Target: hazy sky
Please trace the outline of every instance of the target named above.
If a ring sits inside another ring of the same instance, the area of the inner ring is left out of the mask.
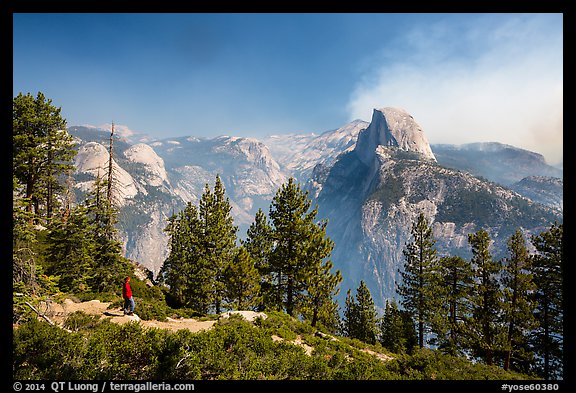
[[[563,14],[261,14],[13,14],[13,94],[42,92],[62,109],[69,126],[116,124],[130,130],[160,138],[189,135],[208,136],[226,135],[260,137],[271,134],[327,131],[358,118],[370,121],[373,108],[392,106],[404,108],[419,122],[431,143],[503,142],[541,153],[551,165],[563,160]]]

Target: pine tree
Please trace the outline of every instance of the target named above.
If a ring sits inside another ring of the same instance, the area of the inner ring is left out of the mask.
[[[418,339],[414,324],[410,314],[405,311],[399,310],[396,301],[392,299],[386,301],[385,311],[380,323],[380,333],[379,340],[382,346],[393,352],[398,353],[411,352],[414,347],[418,344]]]
[[[364,281],[361,281],[356,291],[356,296],[354,300],[349,289],[347,293],[346,304],[343,323],[345,336],[358,339],[367,343],[373,344],[376,342],[376,338],[378,327],[378,319],[374,303],[370,292]]]
[[[61,276],[60,283],[62,290],[74,292],[92,291],[97,292],[115,292],[120,286],[124,277],[132,273],[133,268],[129,260],[122,255],[122,243],[113,236],[117,231],[112,224],[116,222],[116,211],[111,207],[106,198],[102,198],[103,183],[99,176],[94,183],[94,189],[87,196],[84,202],[75,208],[71,209],[68,217],[60,216],[54,217],[49,229],[47,262],[50,267],[49,272]]]
[[[349,289],[346,296],[344,313],[342,321],[341,331],[344,336],[352,338],[358,337],[360,328],[359,325],[359,311],[358,306],[354,297]]]
[[[524,358],[527,354],[523,350],[526,346],[529,332],[535,328],[535,320],[533,315],[535,306],[531,295],[535,289],[531,274],[529,272],[531,261],[524,237],[521,231],[517,230],[508,240],[507,244],[509,257],[504,259],[501,279],[503,294],[503,312],[504,321],[507,326],[504,366],[504,370],[509,370],[513,365],[513,354],[518,355],[523,352]],[[531,359],[518,359],[525,362]]]
[[[60,190],[59,176],[72,169],[71,161],[75,154],[72,138],[66,131],[66,120],[61,117],[61,109],[52,105],[52,100],[46,98],[40,91],[35,98],[29,93],[25,95],[21,93],[13,99],[13,174],[24,187],[27,204],[26,210],[34,215],[36,222],[41,214],[50,218],[53,212],[56,201],[56,191]]]
[[[16,198],[13,203],[12,226],[13,256],[13,262],[12,266],[13,270],[13,284],[21,282],[33,293],[36,291],[37,283],[37,272],[36,254],[34,250],[34,246],[37,242],[35,233],[32,228],[28,223],[32,217],[31,213],[27,212],[28,203],[21,198]],[[13,175],[13,186],[14,194],[18,192],[18,180]]]
[[[93,235],[95,230],[94,224],[90,222],[87,210],[84,206],[79,206],[73,209],[68,220],[64,221],[60,220],[54,222],[47,238],[47,263],[49,267],[48,273],[60,277],[59,284],[61,291],[78,293],[92,290],[90,284],[93,280],[95,263],[94,258],[96,246]]]
[[[385,307],[384,314],[380,322],[380,335],[379,340],[382,346],[393,352],[399,353],[405,351],[405,346],[402,337],[402,322],[396,302],[393,300],[387,300]]]
[[[275,246],[270,255],[270,266],[274,280],[274,289],[279,295],[281,306],[289,315],[294,316],[298,305],[298,295],[304,291],[307,269],[307,263],[304,246],[309,235],[309,228],[312,223],[313,216],[307,213],[311,204],[294,179],[290,178],[288,184],[283,184],[274,197],[270,209],[270,217],[273,228],[272,234]]]
[[[182,246],[181,233],[181,221],[180,219],[181,213],[176,214],[174,213],[167,219],[168,223],[164,230],[167,234],[169,238],[168,245],[168,256],[163,262],[157,277],[158,282],[169,287],[167,302],[172,303],[177,306],[182,306],[184,303],[184,293],[185,291],[183,275],[177,274],[178,268],[182,264],[184,251]],[[192,206],[189,202],[183,211],[187,209]]]
[[[422,212],[418,217],[417,222],[413,224],[411,231],[413,241],[407,244],[403,252],[405,257],[404,270],[400,272],[402,277],[402,282],[397,291],[401,297],[401,303],[405,310],[412,314],[417,323],[419,343],[421,349],[424,345],[424,335],[431,327],[436,305],[436,280],[437,258],[432,229]]]
[[[259,297],[260,289],[260,276],[248,251],[243,247],[239,247],[233,262],[228,265],[224,272],[225,286],[224,295],[224,299],[229,307],[238,310],[245,310],[252,309],[260,303]]]
[[[474,273],[469,262],[458,256],[447,256],[439,259],[438,279],[439,281],[437,296],[440,301],[440,306],[435,314],[433,330],[436,336],[436,343],[440,349],[450,354],[455,355],[461,350],[462,344],[462,340],[466,334],[466,328],[470,314],[470,296],[474,282]]]
[[[361,281],[357,291],[356,297],[358,306],[358,311],[360,330],[358,338],[362,341],[372,344],[374,344],[376,340],[377,326],[377,315],[373,299],[369,290],[364,281]]]
[[[535,318],[540,326],[533,333],[531,340],[533,349],[538,359],[541,359],[538,365],[538,371],[546,380],[563,378],[563,274],[562,270],[563,242],[563,224],[554,223],[549,229],[536,236],[531,237],[531,241],[537,252],[533,257],[530,271],[531,271],[536,288],[534,295],[536,306]]]
[[[311,326],[316,326],[318,322],[334,333],[337,329],[339,321],[338,310],[338,304],[335,298],[339,291],[338,285],[342,282],[342,277],[339,271],[334,274],[332,273],[333,265],[331,261],[327,261],[323,264],[316,266],[316,271],[311,274],[306,285],[306,294],[302,314],[306,319],[311,321]]]
[[[108,181],[103,181],[98,175],[94,183],[94,190],[86,196],[85,203],[90,222],[93,225],[94,231],[92,235],[95,244],[94,259],[94,272],[90,281],[90,285],[95,291],[100,292],[113,291],[121,286],[124,278],[131,273],[133,269],[128,261],[123,255],[122,243],[117,239],[118,235],[118,231],[115,225],[118,221],[117,216],[118,212],[107,195],[106,190]]]
[[[236,236],[237,228],[233,223],[229,199],[225,195],[225,191],[219,176],[217,176],[213,192],[206,183],[198,208],[190,203],[178,215],[171,218],[166,229],[170,236],[170,253],[163,265],[161,272],[164,281],[170,288],[170,295],[178,305],[189,307],[204,315],[213,310],[220,313],[225,295],[226,285],[225,271],[236,255]]]
[[[306,293],[308,284],[317,285],[314,276],[327,271],[325,261],[329,257],[333,247],[332,241],[325,235],[326,222],[315,223],[318,208],[310,210],[311,202],[307,192],[303,192],[294,179],[290,178],[287,184],[282,185],[273,198],[269,215],[272,226],[271,237],[274,245],[270,254],[269,263],[273,284],[273,289],[281,303],[275,306],[285,310],[289,315],[294,316],[303,311],[310,299],[305,299],[311,293]]]
[[[202,227],[200,256],[205,266],[211,271],[212,279],[211,301],[216,313],[220,314],[224,295],[225,287],[224,272],[235,256],[237,227],[234,224],[231,214],[232,208],[228,198],[225,195],[225,189],[218,174],[216,177],[213,194],[207,183],[199,204],[199,212],[200,226]]]
[[[55,209],[59,207],[59,201],[57,197],[65,188],[64,185],[66,177],[72,172],[74,168],[71,161],[77,153],[73,148],[74,144],[72,136],[65,129],[66,126],[65,119],[62,123],[57,118],[55,123],[46,136],[46,164],[44,170],[44,176],[40,178],[38,188],[46,206],[46,218],[48,223],[53,216]]]
[[[472,263],[476,280],[471,298],[472,314],[471,325],[471,345],[476,355],[483,357],[486,364],[492,365],[494,361],[494,355],[501,347],[502,334],[501,327],[501,292],[499,286],[498,279],[501,269],[501,264],[493,259],[489,250],[490,238],[486,230],[481,229],[474,234],[468,234],[468,240],[472,250]]]
[[[201,257],[201,238],[202,230],[197,207],[189,202],[183,210],[169,219],[169,223],[165,230],[169,235],[170,252],[162,267],[160,274],[162,281],[168,285],[170,298],[179,306],[189,307],[201,314],[207,314],[211,299],[211,280],[213,279],[209,266],[205,266],[204,261]]]
[[[302,315],[311,322],[311,326],[315,326],[319,322],[323,325],[333,330],[337,327],[338,319],[338,305],[334,297],[339,293],[339,285],[342,281],[342,277],[339,271],[332,273],[333,267],[332,262],[328,259],[335,244],[326,236],[326,221],[322,221],[311,228],[310,235],[308,239],[309,245],[306,251],[307,257],[309,264],[309,270],[305,284],[305,292],[303,296]]]
[[[400,310],[400,316],[402,321],[403,331],[403,335],[402,336],[404,340],[407,353],[411,353],[418,345],[418,337],[414,321],[411,314],[404,310]]]
[[[272,230],[262,209],[259,209],[255,215],[255,219],[248,229],[246,239],[240,242],[250,255],[259,274],[260,278],[260,302],[256,310],[263,311],[267,308],[273,309],[274,305],[281,305],[280,299],[275,295],[279,294],[273,290],[273,279],[269,261],[271,251],[273,247],[272,238]]]

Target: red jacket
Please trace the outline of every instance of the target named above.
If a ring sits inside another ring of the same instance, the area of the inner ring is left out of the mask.
[[[124,282],[123,289],[123,298],[125,299],[129,299],[131,296],[132,298],[132,291],[129,282]]]

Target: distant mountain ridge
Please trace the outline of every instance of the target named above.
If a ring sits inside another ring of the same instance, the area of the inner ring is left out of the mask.
[[[213,185],[216,175],[220,175],[231,203],[236,225],[240,226],[239,237],[243,234],[254,218],[255,212],[260,208],[267,210],[269,203],[276,191],[287,179],[265,145],[255,139],[230,137],[207,138],[181,137],[153,141],[147,144],[139,142],[132,144],[122,137],[114,142],[115,203],[120,207],[119,218],[120,233],[126,249],[126,256],[137,261],[155,273],[159,270],[168,253],[167,243],[168,239],[164,230],[169,216],[183,208],[187,202],[198,203],[206,184]],[[72,127],[68,130],[76,138],[79,153],[75,159],[76,199],[81,201],[84,194],[89,191],[97,175],[104,176],[109,158],[108,149],[109,132],[85,127]]]
[[[563,170],[547,164],[542,154],[532,152],[509,145],[495,142],[479,142],[459,145],[445,144],[431,145],[439,163],[447,167],[466,171],[478,176],[484,177],[497,183],[509,186],[528,176],[543,176],[563,178]]]
[[[355,120],[339,128],[334,130],[327,131],[318,135],[311,134],[293,138],[298,142],[286,144],[287,137],[275,136],[264,138],[265,143],[269,144],[271,152],[280,155],[278,161],[288,173],[295,177],[304,181],[310,177],[313,170],[316,165],[331,166],[334,162],[339,154],[354,148],[359,132],[367,127],[369,123],[362,120]],[[290,146],[290,150],[288,154],[283,154],[283,149],[286,145]]]
[[[231,203],[239,237],[243,238],[259,207],[267,213],[272,198],[279,187],[292,175],[306,187],[325,218],[329,218],[329,233],[337,243],[333,258],[336,268],[344,270],[351,278],[369,280],[380,301],[391,294],[392,270],[399,262],[401,241],[410,230],[411,221],[417,209],[424,209],[436,218],[435,233],[443,239],[439,245],[445,249],[465,245],[465,233],[480,225],[481,221],[459,219],[448,206],[461,207],[460,217],[466,217],[464,200],[474,200],[475,195],[484,198],[491,209],[512,222],[530,223],[510,214],[513,210],[539,209],[541,217],[562,217],[562,170],[547,165],[541,155],[502,144],[430,145],[422,129],[407,111],[397,108],[383,108],[375,111],[371,122],[356,120],[337,129],[320,133],[269,136],[261,140],[223,136],[215,138],[182,137],[157,140],[138,135],[115,137],[114,168],[120,179],[118,189],[120,231],[128,257],[157,273],[167,255],[167,237],[164,231],[169,215],[183,208],[186,202],[197,203],[206,184],[213,185],[216,174],[220,175]],[[77,201],[87,192],[98,171],[107,164],[109,131],[76,126],[68,128],[78,143],[76,181]],[[351,257],[367,259],[358,263],[359,269],[350,269]],[[554,208],[550,209],[520,197],[517,192]],[[527,176],[540,176],[538,180],[515,185]],[[504,236],[506,223],[492,224]],[[389,264],[376,263],[374,258],[388,258]],[[541,227],[544,221],[534,220],[532,228]],[[475,175],[509,187],[490,184]],[[485,167],[476,163],[490,161]],[[498,159],[503,163],[498,170]],[[351,254],[342,253],[347,248]]]
[[[562,179],[554,177],[536,176],[528,176],[517,182],[512,185],[511,189],[528,198],[534,201],[554,208],[563,211],[563,183]]]

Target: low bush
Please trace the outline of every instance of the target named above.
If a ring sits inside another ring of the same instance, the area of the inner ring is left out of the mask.
[[[465,359],[442,354],[432,350],[418,350],[412,355],[393,355],[394,360],[384,361],[362,350],[368,345],[339,337],[335,340],[310,334],[310,326],[286,315],[271,313],[267,320],[259,319],[255,324],[234,316],[219,321],[212,329],[194,333],[187,330],[172,331],[155,328],[146,328],[137,322],[116,324],[107,319],[101,320],[81,312],[69,315],[65,323],[70,332],[37,319],[30,319],[13,330],[13,379],[46,379],[189,380],[316,379],[320,380],[411,379],[527,379],[525,375],[504,371],[498,367],[472,363]],[[302,347],[288,340],[274,341],[270,335],[280,333],[293,337],[299,335],[314,349],[310,357]]]

